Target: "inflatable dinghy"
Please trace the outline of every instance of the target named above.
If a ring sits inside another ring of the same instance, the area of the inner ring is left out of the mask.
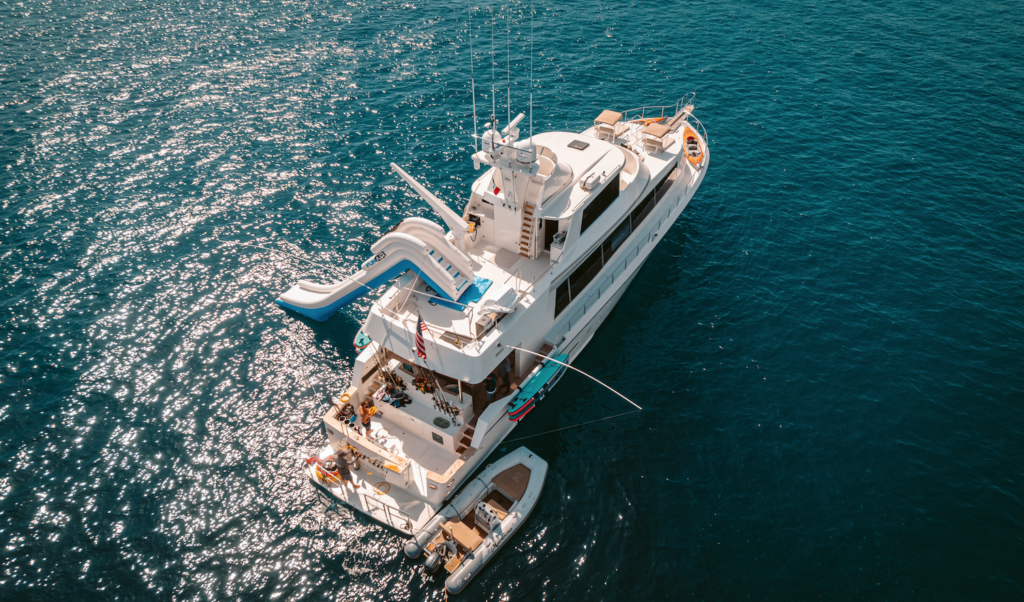
[[[421,531],[406,543],[405,550],[408,557],[415,558],[426,552],[425,568],[430,572],[443,565],[450,574],[445,581],[447,592],[455,594],[460,593],[524,522],[537,503],[549,465],[525,447],[521,447],[489,466],[433,517]]]

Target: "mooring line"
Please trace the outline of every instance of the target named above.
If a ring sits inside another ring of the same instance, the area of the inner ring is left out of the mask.
[[[619,392],[595,377],[584,372],[568,364],[551,357],[535,352],[515,346],[498,343],[498,347],[505,347],[514,349],[544,358],[573,370],[595,381],[622,398],[639,410],[643,410],[643,408]]]
[[[631,410],[631,411],[611,416],[582,423],[539,433],[513,439],[506,439],[501,443],[508,443],[521,440],[548,434],[560,431],[579,427],[624,416],[630,414],[639,412],[643,410]]]

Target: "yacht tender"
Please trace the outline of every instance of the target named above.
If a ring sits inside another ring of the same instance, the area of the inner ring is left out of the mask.
[[[338,500],[408,535],[419,532],[565,372],[565,367],[546,358],[570,363],[578,356],[624,292],[652,250],[692,198],[705,175],[710,156],[705,130],[692,114],[691,96],[672,105],[602,113],[584,133],[552,132],[519,139],[521,114],[502,129],[488,123],[473,164],[490,168],[473,183],[469,202],[460,216],[395,165],[394,169],[428,202],[449,229],[422,218],[406,217],[370,247],[373,254],[356,274],[339,284],[321,285],[301,280],[277,300],[281,306],[320,321],[350,302],[397,278],[373,304],[365,321],[350,386],[322,418],[328,439],[319,457],[325,459],[341,451],[350,460],[354,484],[327,477],[316,462],[306,464],[307,476]],[[368,433],[362,430],[362,416],[373,412]]]

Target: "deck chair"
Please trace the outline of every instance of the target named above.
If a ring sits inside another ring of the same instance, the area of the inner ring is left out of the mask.
[[[618,125],[622,118],[622,114],[614,111],[604,110],[594,121],[594,126],[595,132],[599,138],[610,140],[614,139],[618,132]]]
[[[645,149],[649,152],[661,152],[671,145],[672,140],[668,135],[673,129],[667,125],[655,123],[645,127],[641,132]]]

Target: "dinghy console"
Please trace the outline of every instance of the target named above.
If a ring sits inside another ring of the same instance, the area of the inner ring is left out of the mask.
[[[495,526],[500,526],[501,520],[495,509],[484,500],[479,500],[476,506],[475,519],[475,524],[488,533],[492,532]]]

